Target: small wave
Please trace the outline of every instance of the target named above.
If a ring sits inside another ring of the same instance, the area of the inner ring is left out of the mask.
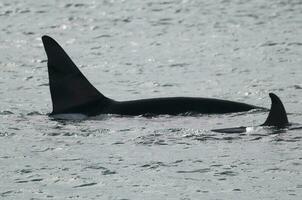
[[[237,176],[238,174],[239,173],[229,170],[225,170],[227,171],[218,172],[213,175],[217,176]]]
[[[98,183],[93,182],[92,183],[88,183],[79,185],[72,187],[75,188],[86,187],[95,185]]]
[[[62,161],[69,161],[67,162],[72,161],[82,161],[84,159],[80,158],[69,158],[67,159],[62,159]]]
[[[108,169],[104,171],[102,171],[102,175],[109,175],[116,174],[116,172],[114,171],[112,171]]]
[[[287,44],[289,45],[287,46],[302,46],[302,43],[300,42],[292,42]]]
[[[17,173],[24,174],[32,173],[32,169],[21,169],[23,170],[18,170]]]
[[[161,166],[165,166],[167,165],[162,162],[152,162],[148,164],[145,164],[141,166],[142,168],[155,169]]]
[[[0,197],[5,197],[10,196],[8,195],[15,192],[12,190],[8,190],[10,191],[7,191],[0,193]]]
[[[41,178],[34,178],[36,179],[24,180],[20,180],[15,182],[18,183],[22,183],[35,182],[39,182],[44,180]]]
[[[37,179],[32,179],[29,181],[34,182],[39,182],[43,180],[42,178],[35,178]]]
[[[185,170],[187,171],[183,170],[177,171],[177,173],[206,173],[211,171],[211,169],[209,168],[203,168],[203,169],[189,170]]]
[[[103,170],[101,171],[102,175],[110,175],[115,174],[118,172],[109,169],[105,167],[101,166],[100,166],[98,164],[92,165],[91,165],[87,167],[83,168],[86,169],[99,170]]]
[[[5,111],[7,110],[3,111],[0,111],[0,115],[8,115],[15,114],[13,112],[9,111]]]
[[[152,169],[156,169],[160,167],[176,167],[180,164],[178,163],[182,163],[184,161],[182,160],[176,160],[176,161],[168,163],[166,163],[159,161],[152,161],[149,163],[142,165],[140,166],[143,168]]]
[[[99,169],[103,170],[108,170],[108,169],[102,166],[95,165],[91,165],[85,168],[86,169],[101,170]]]
[[[185,67],[189,65],[188,63],[173,63],[175,64],[171,64],[170,67],[175,68],[173,67],[177,67],[181,68]]]
[[[38,150],[33,150],[30,152],[42,152],[51,151],[55,149],[56,148],[44,148],[46,149]]]
[[[3,132],[0,131],[0,137],[8,137],[16,135],[14,134],[16,133],[10,133],[5,131]],[[13,128],[12,127],[12,129],[13,129]]]
[[[275,137],[273,141],[278,142],[298,142],[302,140],[302,137],[301,136],[297,136],[297,137],[290,138],[286,137],[282,138],[283,137]]]
[[[34,112],[30,112],[25,115],[29,116],[33,116],[40,115],[45,115],[43,113],[36,111],[32,111]]]
[[[136,143],[138,144],[149,145],[168,145],[167,141],[165,140],[167,139],[160,138],[164,134],[151,134],[144,136],[140,136],[136,139],[140,140]]]
[[[268,41],[260,45],[260,47],[272,46],[283,45],[286,43],[284,42],[276,42]]]
[[[89,118],[87,117],[89,116],[82,114],[78,113],[75,113],[71,114],[60,114],[52,115],[51,117],[55,119],[64,120],[81,120]]]
[[[107,129],[83,129],[75,131],[76,130],[69,130],[71,131],[66,130],[62,131],[62,128],[58,127],[59,128],[54,128],[58,130],[58,132],[54,132],[54,131],[46,133],[43,134],[49,136],[54,136],[54,137],[58,136],[75,137],[97,137],[103,134],[105,134],[109,132],[111,130]]]

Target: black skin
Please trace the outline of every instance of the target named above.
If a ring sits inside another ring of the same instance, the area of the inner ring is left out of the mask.
[[[62,48],[55,40],[48,36],[43,36],[42,39],[48,59],[48,68],[50,88],[53,106],[53,110],[52,114],[81,113],[90,116],[95,116],[101,114],[115,114],[135,116],[136,115],[157,115],[166,114],[171,115],[188,114],[219,114],[248,111],[254,109],[264,109],[256,106],[243,103],[225,100],[208,98],[186,97],[174,97],[158,98],[144,99],[129,101],[116,101],[106,97],[97,90],[85,77]]]
[[[256,109],[257,107],[250,105],[242,103],[223,100],[206,98],[182,97],[169,97],[167,98],[157,98],[136,100],[119,102],[115,101],[104,110],[104,112],[125,115],[141,115],[145,114],[158,115],[164,114],[173,115],[186,114],[190,115],[199,114],[219,114],[237,112],[248,111],[252,109]]]
[[[267,118],[265,122],[258,126],[266,126],[273,127],[279,129],[286,128],[290,126],[291,125],[288,120],[286,111],[282,102],[278,96],[273,93],[270,93],[269,95],[271,99],[271,108]],[[213,132],[226,133],[242,133],[246,132],[246,128],[248,127],[240,126],[242,127],[234,127],[230,128],[216,129],[212,130]]]

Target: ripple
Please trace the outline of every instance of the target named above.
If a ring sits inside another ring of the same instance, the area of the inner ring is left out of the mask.
[[[176,160],[176,161],[168,163],[166,163],[159,161],[153,161],[146,164],[140,166],[140,167],[150,169],[156,169],[160,167],[176,167],[180,164],[178,163],[182,163],[184,161],[182,160]]]
[[[52,132],[44,133],[44,135],[56,137],[58,136],[73,137],[97,137],[101,136],[101,135],[109,132],[111,130],[107,129],[87,129],[86,127],[82,129],[78,130],[74,130],[70,131],[66,130],[61,130],[64,129],[64,128],[60,126],[56,126],[55,130],[56,129],[58,129],[58,132]]]
[[[5,131],[3,132],[0,131],[0,137],[7,137],[14,136],[17,134],[15,133],[10,133]],[[16,130],[13,128],[8,128],[11,129]],[[19,129],[18,128],[18,130],[19,130]]]
[[[294,89],[300,89],[298,90],[302,89],[302,86],[300,85],[294,85],[294,87],[293,85]]]
[[[251,138],[250,141],[255,141],[260,140],[264,137],[260,137],[259,135],[259,137]]]
[[[56,148],[44,148],[46,149],[38,150],[33,150],[30,152],[42,152],[51,151],[55,149]]]
[[[264,172],[270,172],[281,171],[285,171],[280,168],[276,167],[273,168],[270,168],[265,170]]]
[[[94,39],[103,38],[108,38],[113,37],[111,35],[107,34],[104,34],[94,37]]]
[[[14,183],[28,183],[30,181],[24,180],[19,180],[21,181],[17,181]]]
[[[90,169],[99,170],[100,169],[107,170],[107,168],[101,166],[95,165],[91,165],[85,168],[86,169]]]
[[[213,175],[217,176],[237,176],[239,173],[233,171],[227,170],[226,171],[218,172]]]
[[[37,111],[33,111],[28,113],[25,115],[30,116],[36,116],[39,115],[37,116],[43,115],[44,115],[44,114]]]
[[[102,171],[102,175],[108,175],[117,174],[117,172],[109,170],[109,169]]]
[[[201,169],[191,170],[184,171],[182,170],[176,172],[178,173],[206,173],[211,171],[211,169],[209,168],[205,168]]]
[[[48,88],[49,84],[49,83],[45,83],[41,84],[38,85],[39,87],[44,86],[42,87],[47,86]]]
[[[111,144],[114,145],[121,145],[126,143],[122,141],[117,141]]]
[[[8,190],[10,191],[7,191],[0,193],[0,197],[5,197],[10,196],[8,195],[15,192],[12,190]]]
[[[169,18],[164,18],[160,19],[156,21],[152,21],[151,24],[154,26],[161,26],[172,25],[173,23],[172,24],[173,19]]]
[[[75,186],[73,188],[87,187],[92,186],[98,184],[94,182],[91,183],[88,183]]]
[[[39,182],[43,180],[42,178],[35,178],[37,179],[32,179],[29,181],[34,182]]]
[[[113,171],[105,167],[101,166],[100,166],[97,164],[93,165],[91,165],[84,168],[85,169],[100,170],[102,170],[102,175],[108,175],[117,174],[117,172],[115,171]]]
[[[12,157],[6,156],[0,156],[1,159],[8,159]]]
[[[8,16],[14,12],[11,10],[7,10],[5,11],[1,13],[0,12],[0,16]]]
[[[162,162],[152,162],[148,164],[145,164],[141,166],[142,168],[155,169],[161,166],[168,166]]]
[[[69,158],[67,159],[62,159],[62,161],[69,161],[67,162],[74,161],[81,161],[85,159],[79,158]]]
[[[296,136],[298,137],[288,138],[276,137],[272,140],[274,141],[279,142],[298,142],[302,140],[302,137],[300,136]]]
[[[270,46],[284,45],[286,43],[284,42],[280,43],[276,42],[268,41],[260,45],[261,47]]]
[[[34,35],[36,33],[29,31],[27,32],[23,32],[24,35]]]
[[[175,64],[171,64],[170,67],[175,68],[173,67],[177,67],[181,68],[185,67],[189,65],[188,63],[173,63]]]
[[[17,173],[24,174],[32,173],[32,169],[21,169],[23,170],[18,170]]]
[[[302,46],[302,43],[300,42],[292,42],[287,44],[289,45],[287,46]]]
[[[167,145],[166,141],[163,139],[161,138],[165,135],[157,133],[155,133],[153,134],[149,134],[144,136],[140,136],[136,139],[140,141],[137,142],[137,144],[150,145]]]
[[[43,135],[52,136],[60,136],[62,134],[58,132],[50,132],[52,133],[47,133]]]
[[[15,114],[13,112],[9,111],[5,111],[7,110],[4,111],[0,111],[0,115],[10,115]]]
[[[193,136],[192,138],[193,140],[202,141],[212,141],[221,140],[221,139],[215,136],[207,135],[200,135],[196,136]]]

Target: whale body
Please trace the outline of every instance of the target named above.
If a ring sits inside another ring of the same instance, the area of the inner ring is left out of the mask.
[[[95,116],[101,114],[114,114],[135,116],[136,115],[158,115],[165,114],[169,115],[190,114],[218,114],[238,112],[248,111],[254,109],[263,109],[263,108],[256,106],[238,102],[226,100],[210,98],[184,97],[171,97],[144,99],[125,101],[116,101],[105,96],[96,89],[86,78],[59,44],[55,40],[48,36],[43,36],[42,39],[48,60],[48,67],[49,83],[53,110],[49,115],[78,113],[88,116]]]

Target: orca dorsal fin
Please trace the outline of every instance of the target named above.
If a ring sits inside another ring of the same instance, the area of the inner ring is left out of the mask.
[[[43,36],[42,39],[43,43],[48,59],[48,66],[49,82],[51,97],[52,98],[53,112],[50,114],[71,113],[80,113],[89,114],[92,112],[87,110],[87,107],[91,107],[88,105],[99,105],[98,101],[99,102],[103,102],[109,100],[97,90],[85,77],[67,54],[59,44],[55,40],[48,36]]]
[[[285,108],[284,108],[283,104],[279,98],[278,96],[273,93],[269,93],[269,95],[271,99],[271,108],[268,116],[266,120],[262,126],[274,126],[280,128],[282,128],[288,125],[289,124]]]

